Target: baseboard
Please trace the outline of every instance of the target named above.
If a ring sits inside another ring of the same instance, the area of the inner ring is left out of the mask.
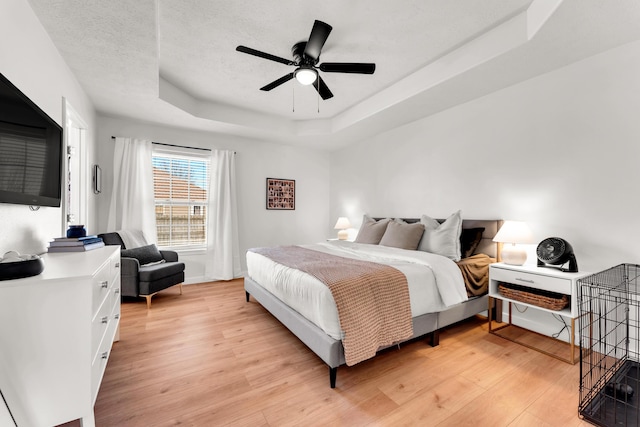
[[[208,279],[203,276],[196,276],[194,277],[190,277],[186,278],[182,285],[187,285],[203,283],[214,281],[209,279]],[[243,278],[247,276],[247,275],[246,271],[242,271],[240,275],[234,279]]]

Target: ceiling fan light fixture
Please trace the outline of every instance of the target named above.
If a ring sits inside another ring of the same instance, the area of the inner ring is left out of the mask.
[[[308,68],[299,68],[293,73],[296,79],[300,84],[305,85],[311,85],[316,81],[317,77],[317,73],[314,69]]]
[[[296,67],[296,69],[268,84],[259,89],[263,91],[270,91],[295,78],[301,85],[312,85],[324,101],[332,98],[333,94],[321,76],[319,71],[331,73],[373,74],[375,70],[375,63],[367,63],[337,62],[322,63],[318,65],[323,46],[332,30],[331,26],[319,20],[315,20],[308,40],[297,42],[291,49],[293,60],[284,58],[241,45],[236,47],[236,51],[283,64]]]

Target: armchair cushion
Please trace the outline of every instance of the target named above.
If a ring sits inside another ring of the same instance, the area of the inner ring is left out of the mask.
[[[139,280],[143,282],[151,282],[157,280],[183,272],[185,267],[183,262],[171,262],[167,263],[145,266],[140,267],[139,274]]]
[[[149,245],[131,249],[125,249],[121,250],[121,257],[132,258],[136,258],[139,262],[141,266],[153,263],[163,262],[164,260],[163,256],[158,249],[154,243]]]

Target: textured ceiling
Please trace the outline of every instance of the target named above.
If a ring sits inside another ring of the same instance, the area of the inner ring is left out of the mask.
[[[164,1],[159,2],[159,41],[160,75],[194,97],[299,120],[331,117],[396,82],[466,40],[490,28],[527,5],[531,0],[453,1],[449,0],[429,1],[424,0],[349,2],[341,0],[306,2],[297,0],[213,2],[209,0],[189,2],[190,8],[185,11],[184,2]],[[374,62],[378,65],[374,75],[332,74],[323,73],[323,78],[334,94],[334,98],[320,103],[319,114],[316,89],[290,82],[267,93],[258,91],[260,87],[292,71],[294,67],[236,52],[235,47],[240,44],[292,60],[291,47],[298,41],[307,40],[315,18],[332,25],[333,29],[322,51],[321,62]],[[295,89],[296,113],[291,111]]]
[[[333,149],[344,144],[439,111],[620,45],[640,38],[640,3],[636,0],[508,0],[350,0],[303,1],[297,0],[176,1],[172,0],[28,0],[75,75],[101,113],[188,128],[243,135],[261,139]],[[323,102],[311,86],[302,86],[292,80],[266,93],[258,88],[292,71],[293,67],[234,51],[239,44],[289,59],[292,45],[308,38],[315,18],[334,27],[322,51],[320,62],[376,62],[376,72],[372,75],[321,73],[335,97]]]

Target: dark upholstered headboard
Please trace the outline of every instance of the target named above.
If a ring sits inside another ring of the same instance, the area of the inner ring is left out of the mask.
[[[485,220],[463,219],[463,228],[469,228],[484,227],[485,229],[482,236],[482,239],[477,248],[475,253],[484,253],[499,260],[500,260],[501,243],[493,242],[493,239],[504,222],[503,220]]]
[[[501,244],[492,241],[495,236],[502,225],[504,221],[502,220],[487,220],[463,219],[462,227],[466,229],[469,228],[477,228],[482,227],[485,229],[482,236],[482,239],[475,252],[478,253],[484,253],[499,260],[501,260],[499,256],[501,249]],[[421,218],[399,218],[408,223],[412,223],[419,222]],[[437,219],[440,223],[444,222],[444,219]],[[375,220],[384,219],[380,217],[376,217]]]

